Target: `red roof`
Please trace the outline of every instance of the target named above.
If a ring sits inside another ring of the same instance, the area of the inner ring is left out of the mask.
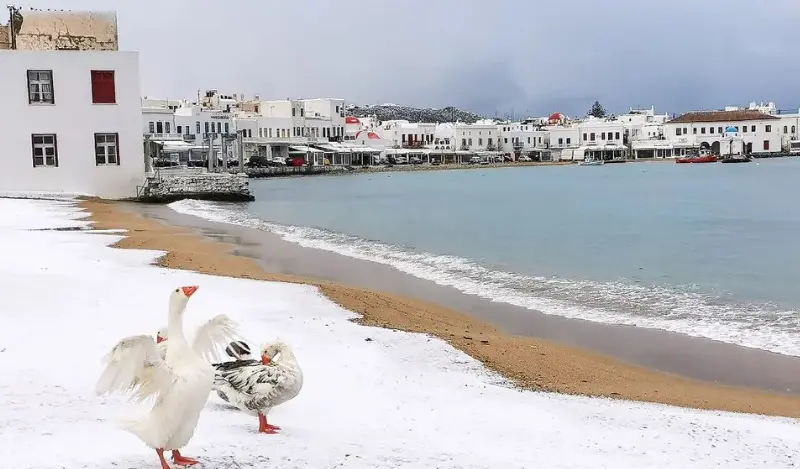
[[[360,124],[361,122],[358,118],[351,116],[347,116],[345,119],[345,123],[348,124]]]
[[[749,110],[719,111],[710,111],[688,112],[666,123],[706,123],[729,122],[735,122],[755,120],[775,120],[780,118],[760,112],[762,111],[747,109]]]
[[[556,121],[561,120],[562,116],[562,114],[558,112],[554,112],[556,113],[551,114],[549,118],[550,121]]]

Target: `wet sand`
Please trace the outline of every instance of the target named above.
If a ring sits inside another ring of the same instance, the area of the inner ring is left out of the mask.
[[[219,275],[318,285],[324,294],[345,308],[363,315],[362,324],[426,333],[440,337],[527,389],[666,403],[681,406],[800,417],[800,359],[662,331],[622,326],[611,326],[541,314],[531,310],[485,300],[399,272],[387,266],[299,246],[262,231],[210,222],[175,212],[166,207],[88,201],[81,204],[92,213],[97,229],[122,228],[131,231],[118,247],[161,250],[169,252],[159,262],[163,266]]]

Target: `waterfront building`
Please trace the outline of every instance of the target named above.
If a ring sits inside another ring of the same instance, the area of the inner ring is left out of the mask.
[[[0,176],[0,191],[84,193],[114,199],[136,196],[138,186],[144,183],[146,167],[141,137],[141,115],[138,53],[118,49],[116,15],[112,12],[32,11],[12,8],[11,25],[0,25],[0,78],[4,84],[0,91],[0,98],[5,106],[4,139],[5,169]]]
[[[528,120],[520,122],[498,123],[499,138],[497,150],[512,156],[516,160],[523,156],[525,156],[537,161],[545,161],[550,159],[550,152],[548,148],[549,140],[549,132],[542,127],[539,123],[532,120]]]
[[[740,138],[742,143],[741,154],[781,152],[780,118],[755,109],[743,109],[736,107],[728,107],[724,110],[690,112],[664,123],[664,134],[672,148],[696,147],[710,150],[714,154],[724,155],[738,152],[730,146],[722,143],[728,142],[732,133],[726,130],[733,127],[735,136]]]

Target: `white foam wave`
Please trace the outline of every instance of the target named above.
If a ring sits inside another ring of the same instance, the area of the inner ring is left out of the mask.
[[[489,269],[475,262],[460,257],[413,251],[396,246],[315,228],[282,225],[261,220],[232,205],[192,200],[183,200],[169,205],[173,210],[217,222],[233,224],[269,231],[301,246],[329,251],[350,257],[389,265],[400,271],[492,301],[506,303],[554,315],[611,324],[629,325],[666,330],[800,357],[800,319],[796,311],[782,310],[771,304],[737,303],[720,296],[713,296],[694,291],[689,287],[683,289],[641,285],[624,282],[599,282],[548,277],[535,277]]]

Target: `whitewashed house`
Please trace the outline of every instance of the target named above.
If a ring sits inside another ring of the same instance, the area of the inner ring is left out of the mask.
[[[5,118],[0,126],[3,139],[4,169],[0,174],[0,192],[14,191],[79,193],[114,199],[137,196],[137,186],[144,183],[146,170],[142,139],[142,116],[140,104],[139,63],[137,51],[117,51],[116,45],[100,39],[91,50],[54,50],[63,46],[45,41],[27,42],[27,49],[0,49],[0,100]],[[36,18],[42,28],[50,24],[63,26],[64,21],[55,21],[61,16],[84,25],[91,17],[73,12],[52,12],[53,19],[45,20],[50,12],[36,12]],[[103,21],[116,22],[114,13],[105,13],[99,16]],[[57,31],[39,30],[30,37],[51,34],[56,37]]]
[[[523,122],[513,122],[501,123],[497,125],[499,133],[497,150],[509,155],[513,155],[515,159],[523,155],[538,160],[545,160],[549,159],[549,150],[547,149],[550,133],[542,128],[541,126],[529,121]]]
[[[551,151],[551,157],[553,161],[563,161],[582,160],[584,157],[583,152],[580,148],[580,130],[578,126],[574,124],[570,124],[548,126],[547,130],[549,134],[549,147]]]
[[[474,152],[481,151],[497,151],[497,147],[500,134],[497,124],[490,120],[483,120],[472,124],[467,124],[457,123],[455,126],[455,142],[457,150]]]
[[[615,118],[601,119],[593,117],[589,117],[578,125],[580,140],[580,147],[585,157],[607,160],[625,157],[627,148],[625,144],[625,127],[622,121]]]
[[[726,143],[731,132],[727,132],[728,127],[733,127],[736,136],[741,138],[744,153],[767,153],[780,152],[782,140],[780,130],[781,118],[751,109],[728,108],[721,111],[703,111],[686,113],[664,124],[666,138],[676,147],[696,147],[710,149],[713,154],[726,155],[732,150]]]

